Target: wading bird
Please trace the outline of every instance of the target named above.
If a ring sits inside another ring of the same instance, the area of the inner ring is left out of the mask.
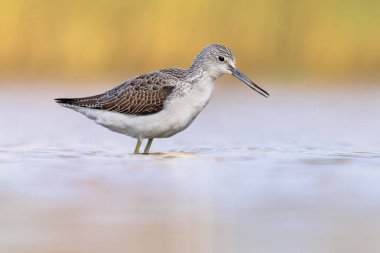
[[[98,124],[118,133],[124,134],[137,139],[137,143],[134,151],[135,155],[140,153],[140,147],[143,139],[149,139],[143,153],[149,153],[153,139],[170,137],[187,128],[208,103],[214,90],[215,80],[224,74],[231,74],[265,97],[269,97],[268,93],[254,83],[250,79],[237,69],[234,56],[230,49],[220,44],[212,44],[207,46],[197,55],[188,69],[172,68],[164,69],[138,76],[127,80],[118,86],[104,93],[98,95],[80,98],[58,98],[55,102],[83,114]]]

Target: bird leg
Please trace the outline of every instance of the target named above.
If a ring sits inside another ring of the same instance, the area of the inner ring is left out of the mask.
[[[142,140],[138,139],[137,142],[134,152],[134,154],[139,154],[140,152],[140,147],[142,143]]]
[[[144,150],[144,154],[148,154],[153,140],[153,138],[152,138],[150,139],[149,139]]]

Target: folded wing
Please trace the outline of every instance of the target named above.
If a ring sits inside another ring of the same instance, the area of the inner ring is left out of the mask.
[[[165,102],[172,93],[174,88],[173,81],[173,76],[158,72],[153,72],[128,80],[115,88],[102,94],[88,97],[78,98],[62,98],[56,99],[56,102],[68,107],[82,107],[86,108],[104,110],[131,115],[147,115],[156,113],[162,110],[164,107]]]

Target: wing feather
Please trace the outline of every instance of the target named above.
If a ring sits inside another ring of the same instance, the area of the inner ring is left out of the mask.
[[[177,78],[171,75],[160,72],[152,72],[129,80],[111,90],[99,95],[81,98],[74,98],[70,99],[64,98],[55,100],[58,102],[66,106],[72,106],[104,110],[133,115],[147,115],[156,113],[160,111],[164,108],[164,104],[168,97],[172,94],[175,87],[174,84]]]

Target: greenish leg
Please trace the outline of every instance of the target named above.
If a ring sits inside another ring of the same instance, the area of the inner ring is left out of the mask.
[[[144,150],[144,154],[148,154],[152,143],[153,142],[153,138],[149,139]]]
[[[140,147],[142,143],[142,140],[138,139],[137,142],[134,152],[134,154],[139,154],[140,152]]]

